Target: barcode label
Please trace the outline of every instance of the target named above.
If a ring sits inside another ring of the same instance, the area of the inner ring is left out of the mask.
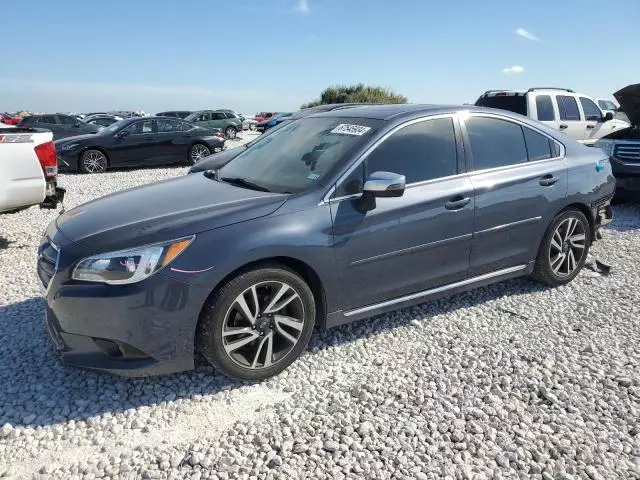
[[[368,132],[371,128],[367,126],[356,125],[350,124],[340,124],[331,131],[330,133],[351,135],[360,136]]]

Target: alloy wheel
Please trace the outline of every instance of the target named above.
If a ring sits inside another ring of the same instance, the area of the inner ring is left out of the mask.
[[[105,155],[98,151],[94,150],[88,152],[83,156],[82,161],[84,169],[88,173],[100,173],[106,170],[107,166],[107,161]]]
[[[226,138],[233,139],[236,137],[236,131],[233,127],[229,127],[226,131],[226,135],[228,137]]]
[[[585,225],[579,220],[573,217],[569,217],[562,221],[556,228],[551,239],[549,251],[549,260],[551,268],[554,274],[560,277],[565,277],[570,275],[577,269],[581,262],[586,251],[586,236]]]
[[[191,152],[191,162],[195,163],[204,158],[210,155],[210,151],[205,145],[197,144],[192,147]]]
[[[271,367],[284,359],[300,340],[305,322],[305,308],[299,293],[291,286],[281,281],[267,281],[252,285],[235,298],[224,319],[222,330],[223,347],[226,353],[233,362],[244,368],[259,369]]]

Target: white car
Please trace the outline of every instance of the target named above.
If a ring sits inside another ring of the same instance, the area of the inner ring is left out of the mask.
[[[476,101],[475,105],[508,110],[542,122],[553,128],[560,130],[572,138],[586,145],[592,145],[600,138],[610,134],[615,131],[630,127],[629,123],[616,119],[611,112],[604,113],[598,105],[591,97],[563,88],[532,88],[522,91],[498,90],[491,90],[486,92]]]
[[[57,161],[52,132],[28,128],[4,126],[0,128],[0,213],[12,213],[29,207],[33,205],[38,205],[42,208],[53,209],[63,200],[65,190],[57,186]]]

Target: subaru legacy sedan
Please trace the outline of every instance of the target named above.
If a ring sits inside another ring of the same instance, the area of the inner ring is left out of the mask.
[[[259,380],[281,372],[302,353],[315,327],[329,328],[441,296],[528,274],[553,287],[568,283],[580,272],[600,227],[612,220],[610,201],[615,184],[608,158],[601,150],[583,146],[558,132],[517,114],[478,107],[389,105],[351,108],[314,115],[286,125],[244,151],[223,167],[119,192],[67,211],[49,225],[39,250],[37,271],[46,297],[46,324],[52,341],[64,364],[124,375],[144,375],[191,370],[200,355],[221,372],[237,379]]]

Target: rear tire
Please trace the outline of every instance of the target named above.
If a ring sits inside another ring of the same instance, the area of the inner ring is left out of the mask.
[[[190,147],[187,160],[189,165],[194,165],[203,158],[207,157],[211,154],[211,150],[207,146],[200,143],[196,143]]]
[[[539,249],[534,268],[533,277],[541,282],[554,287],[564,285],[572,281],[579,273],[586,261],[592,240],[591,235],[591,227],[585,215],[578,210],[572,209],[563,212],[556,217],[547,230]]]
[[[249,126],[249,130],[251,131],[255,131],[256,129],[256,124],[254,123],[250,123]]]
[[[225,134],[226,138],[231,139],[237,138],[236,137],[237,133],[236,129],[232,126],[225,128]]]
[[[108,167],[108,159],[102,151],[94,149],[90,149],[82,153],[79,162],[79,167],[81,172],[89,174],[100,173],[104,173]]]
[[[213,366],[226,376],[237,379],[256,381],[265,379],[281,372],[297,359],[306,347],[313,331],[316,313],[314,297],[310,288],[298,274],[284,266],[273,264],[242,273],[227,282],[209,298],[202,311],[196,338],[197,351]]]

